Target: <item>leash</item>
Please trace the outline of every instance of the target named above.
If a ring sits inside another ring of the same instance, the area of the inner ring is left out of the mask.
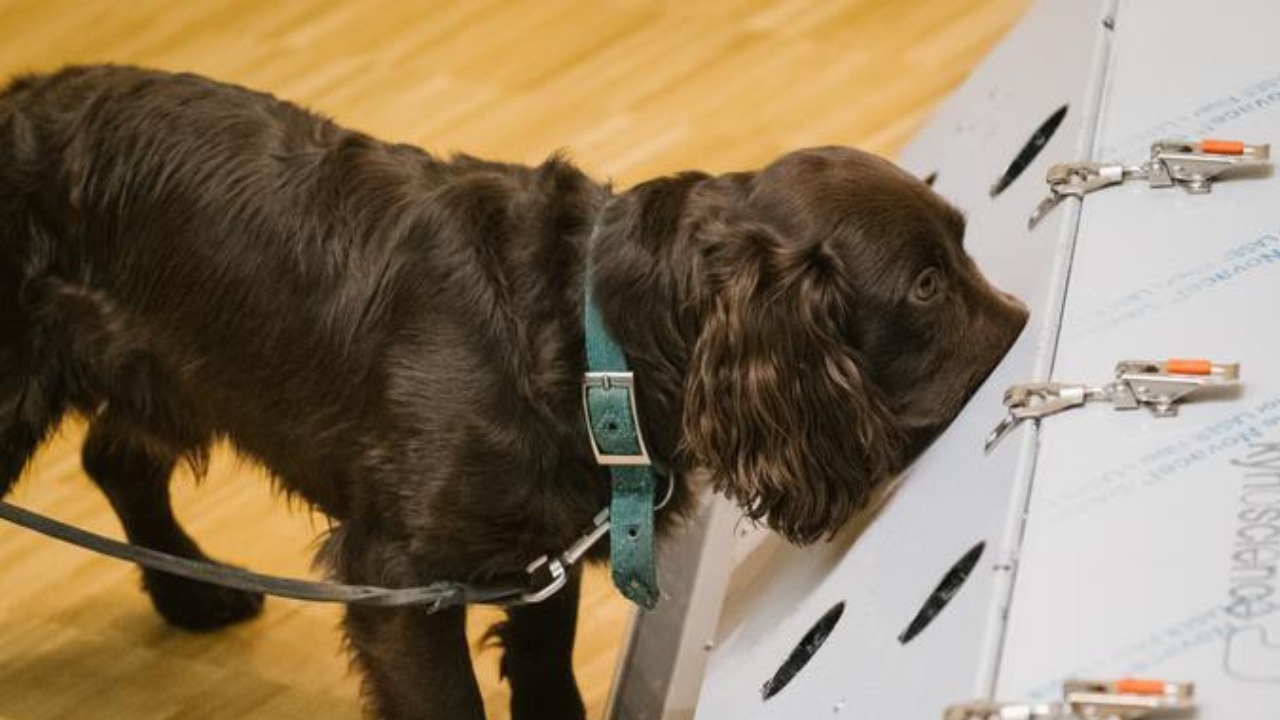
[[[484,586],[458,582],[442,581],[411,588],[387,588],[306,580],[268,575],[206,561],[190,559],[131,544],[84,530],[0,500],[0,519],[90,551],[166,573],[233,589],[298,600],[389,607],[428,606],[429,613],[464,604],[516,605],[539,601],[546,588],[536,588],[535,584]],[[553,578],[550,583],[564,584],[564,579]]]
[[[306,580],[269,575],[206,561],[195,560],[127,543],[79,528],[1,500],[0,519],[21,527],[98,554],[133,563],[154,570],[232,589],[303,601],[390,607],[427,606],[428,613],[468,604],[508,606],[538,603],[552,596],[566,584],[569,570],[610,529],[609,508],[601,510],[593,520],[593,527],[581,535],[569,548],[555,556],[542,555],[526,567],[529,583],[521,585],[500,585],[488,586],[446,581],[411,588],[388,588]],[[674,483],[668,481],[664,499],[658,507],[663,507],[672,495]],[[547,575],[542,584],[535,581],[539,574]]]
[[[623,595],[645,609],[653,609],[659,597],[653,546],[654,515],[673,497],[674,481],[666,476],[664,497],[655,504],[655,491],[659,477],[640,430],[634,378],[622,350],[609,334],[593,293],[590,257],[605,213],[601,210],[588,243],[584,290],[584,323],[589,367],[582,384],[582,399],[591,447],[598,463],[609,468],[612,481],[612,503],[593,518],[592,525],[563,552],[537,558],[524,569],[529,581],[522,584],[488,585],[443,581],[407,588],[389,588],[298,579],[264,574],[208,561],[190,559],[109,538],[0,500],[0,519],[89,551],[161,572],[232,589],[303,601],[387,607],[426,606],[428,613],[468,604],[507,606],[538,603],[554,595],[567,583],[568,572],[606,533],[610,535],[612,580]]]

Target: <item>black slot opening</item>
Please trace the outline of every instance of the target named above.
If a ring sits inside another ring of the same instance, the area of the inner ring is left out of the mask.
[[[1010,186],[1027,168],[1034,161],[1056,132],[1067,114],[1068,106],[1064,104],[1048,117],[1034,132],[1002,175],[993,185],[990,190],[990,195],[993,199]]]
[[[806,633],[772,677],[762,685],[761,692],[764,700],[769,700],[789,684],[806,665],[831,634],[843,614],[845,603],[841,601],[828,610]]]
[[[963,555],[947,572],[939,584],[926,600],[921,608],[905,630],[899,636],[900,643],[905,644],[917,637],[930,624],[955,596],[968,578],[979,561],[985,549],[985,542],[979,542]]]

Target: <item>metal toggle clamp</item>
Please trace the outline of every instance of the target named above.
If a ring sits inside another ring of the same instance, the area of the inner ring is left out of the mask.
[[[1269,144],[1253,145],[1237,141],[1205,140],[1198,142],[1175,140],[1163,140],[1152,144],[1150,161],[1137,165],[1085,162],[1054,164],[1045,176],[1051,193],[1033,210],[1028,222],[1028,228],[1032,228],[1066,197],[1082,198],[1088,193],[1132,179],[1146,179],[1151,187],[1182,186],[1188,193],[1199,194],[1211,192],[1213,180],[1223,173],[1234,168],[1261,167],[1269,164]]]
[[[997,703],[981,701],[948,707],[943,716],[943,720],[1135,720],[1169,712],[1178,712],[1194,709],[1194,684],[1147,680],[1127,679],[1107,682],[1089,681],[1066,681],[1063,687],[1064,701],[1037,704],[1021,703]]]
[[[1201,387],[1236,385],[1239,379],[1238,363],[1219,364],[1204,360],[1184,360],[1172,359],[1164,362],[1125,360],[1116,365],[1115,380],[1101,387],[1053,382],[1032,382],[1015,384],[1006,390],[1003,402],[1009,412],[986,438],[984,449],[988,453],[1023,420],[1035,420],[1094,401],[1111,402],[1115,410],[1128,410],[1146,407],[1157,417],[1169,417],[1178,414],[1178,402]]]

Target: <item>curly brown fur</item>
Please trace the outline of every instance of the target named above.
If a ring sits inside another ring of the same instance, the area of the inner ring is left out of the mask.
[[[481,580],[518,574],[533,557],[565,548],[608,500],[608,476],[593,462],[581,413],[583,269],[593,227],[600,226],[592,261],[603,315],[637,372],[640,414],[652,449],[679,479],[700,465],[747,513],[801,543],[832,533],[944,426],[1017,335],[1026,311],[986,283],[962,250],[963,218],[922,184],[880,159],[840,147],[797,151],[758,172],[664,177],[616,195],[559,157],[530,168],[460,156],[445,161],[409,146],[385,144],[268,96],[197,77],[102,65],[19,79],[0,95],[0,496],[13,485],[36,447],[68,412],[89,419],[84,467],[110,498],[133,542],[192,557],[205,557],[169,512],[166,479],[180,458],[201,466],[214,439],[225,438],[271,471],[283,489],[325,511],[337,525],[322,554],[336,578],[355,583],[405,587],[442,579]],[[482,713],[460,613],[350,608],[345,628],[373,710],[387,718],[476,718]],[[513,610],[500,632],[516,718],[583,716],[570,665],[577,581],[550,603]],[[145,586],[164,617],[189,628],[207,628],[253,616],[261,599],[148,575]],[[693,491],[682,480],[661,526],[682,513]]]

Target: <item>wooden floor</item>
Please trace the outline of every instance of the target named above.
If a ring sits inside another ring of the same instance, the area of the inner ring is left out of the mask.
[[[717,171],[757,166],[785,149],[818,144],[849,144],[892,155],[927,118],[934,104],[960,81],[1022,12],[1030,0],[761,0],[644,2],[633,0],[418,2],[324,0],[184,2],[165,0],[0,0],[0,77],[77,62],[112,61],[195,71],[273,92],[374,134],[443,152],[462,150],[489,158],[534,162],[563,147],[585,169],[622,187],[657,174],[693,167]],[[340,648],[336,609],[274,600],[261,619],[222,633],[195,636],[167,628],[151,611],[133,568],[0,527],[0,718],[7,720],[207,719],[320,720],[360,718],[357,689]],[[212,555],[263,571],[305,574],[321,520],[272,496],[258,471],[221,452],[208,481],[197,487],[185,475],[176,482],[179,515]],[[78,468],[79,425],[71,422],[32,465],[14,500],[95,530],[119,535],[117,522]],[[629,610],[598,572],[588,582],[576,667],[593,717],[601,717]],[[491,718],[506,717],[504,689],[497,679],[495,651],[478,651],[478,666]],[[496,616],[478,611],[471,618],[478,633]]]

